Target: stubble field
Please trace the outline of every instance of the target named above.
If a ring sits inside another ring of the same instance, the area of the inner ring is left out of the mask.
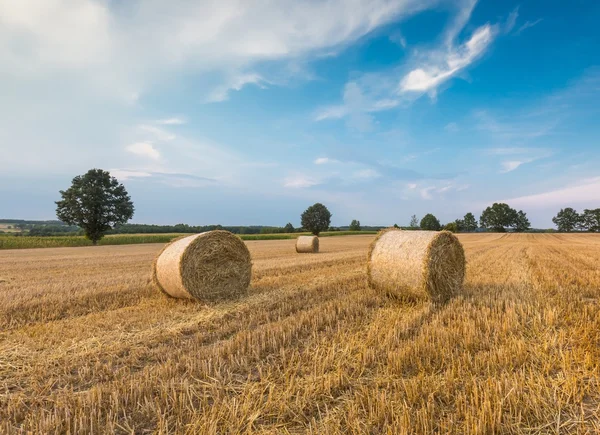
[[[151,263],[162,244],[0,251],[0,432],[5,433],[391,433],[600,433],[600,235],[473,234],[461,236],[468,262],[464,294],[440,308],[424,302],[410,305],[383,296],[367,288],[365,256],[372,236],[322,238],[320,255],[295,254],[293,240],[247,242],[255,264],[249,297],[209,307],[166,297],[151,286]]]

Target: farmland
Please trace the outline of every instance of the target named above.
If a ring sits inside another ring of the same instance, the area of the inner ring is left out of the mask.
[[[0,235],[0,250],[5,249],[29,249],[42,248],[75,247],[92,246],[92,242],[83,236],[73,235],[49,236],[27,236],[17,237],[10,235]],[[189,235],[188,233],[159,233],[155,234],[147,233],[141,234],[125,234],[107,235],[98,242],[99,245],[120,245],[154,243],[165,243],[182,236]],[[245,234],[238,236],[244,240],[275,240],[294,239],[300,235],[307,235],[310,233],[305,232],[301,233],[256,234]],[[343,236],[347,235],[368,234],[376,234],[376,231],[334,231],[321,233],[319,237]]]
[[[460,234],[468,262],[464,294],[441,307],[425,303],[407,304],[390,299],[367,288],[365,258],[372,235],[333,237],[321,240],[321,254],[296,255],[293,240],[247,241],[255,265],[248,297],[208,307],[192,302],[167,298],[151,286],[151,263],[163,244],[0,251],[0,432],[79,433],[351,433],[598,433],[600,426],[600,236],[584,234]]]

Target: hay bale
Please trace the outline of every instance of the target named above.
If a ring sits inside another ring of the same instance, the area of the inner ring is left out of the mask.
[[[296,243],[296,253],[319,253],[319,238],[316,236],[298,236]]]
[[[194,299],[204,302],[212,302],[235,298],[245,294],[250,282],[252,265],[249,251],[244,242],[238,237],[227,231],[215,230],[180,238],[167,245],[155,260],[153,270],[153,279],[156,285],[164,292],[173,297]]]
[[[388,229],[380,232],[370,247],[368,257],[368,281],[372,288],[379,289],[397,297],[408,299],[430,299],[436,302],[444,302],[461,291],[465,273],[465,258],[463,248],[458,239],[451,233],[447,231],[438,232],[430,231],[405,231],[393,229]]]

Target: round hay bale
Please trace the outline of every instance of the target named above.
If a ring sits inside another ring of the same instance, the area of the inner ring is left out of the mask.
[[[296,243],[296,253],[319,253],[319,238],[316,236],[298,236]]]
[[[430,299],[435,302],[445,302],[461,291],[465,273],[465,257],[462,245],[458,239],[451,233],[447,231],[438,232],[430,231],[405,231],[394,229],[388,229],[380,232],[370,247],[368,255],[368,280],[371,287],[384,291],[393,296],[408,299]]]
[[[227,231],[215,230],[180,238],[173,241],[165,247],[155,260],[153,268],[153,281],[163,292],[172,297],[194,299],[204,302],[212,302],[236,298],[246,293],[251,279],[251,260],[249,251],[242,239]]]

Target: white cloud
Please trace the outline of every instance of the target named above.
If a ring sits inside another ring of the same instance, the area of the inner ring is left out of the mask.
[[[284,181],[284,187],[291,188],[306,188],[314,186],[320,184],[319,181],[311,177],[303,175],[297,175],[288,177]]]
[[[425,92],[433,90],[460,71],[468,66],[483,54],[494,38],[494,28],[488,24],[478,28],[467,42],[458,47],[451,47],[446,54],[434,53],[430,55],[431,58],[426,65],[413,69],[400,81],[399,92]]]
[[[519,34],[525,30],[529,28],[533,27],[543,21],[543,17],[532,22],[531,21],[527,21],[514,33],[518,35]]]
[[[507,173],[515,170],[525,163],[526,163],[530,162],[527,160],[514,160],[510,161],[505,161],[501,163],[502,168],[501,173]]]
[[[319,165],[327,164],[332,163],[339,163],[339,161],[335,159],[333,159],[326,157],[319,157],[321,158],[317,158],[314,162],[314,164]]]
[[[161,128],[151,125],[143,124],[138,125],[138,129],[145,134],[150,134],[151,138],[156,140],[166,142],[174,140],[177,136]]]
[[[168,77],[178,70],[224,73],[225,83],[216,89],[213,99],[225,99],[229,89],[240,89],[245,84],[259,82],[255,74],[236,76],[239,71],[247,71],[264,62],[312,57],[328,52],[332,52],[386,24],[415,13],[438,1],[340,0],[301,2],[290,0],[249,0],[241,2],[236,0],[210,0],[195,2],[176,0],[171,2],[132,0],[125,5],[101,0],[0,0],[0,40],[8,42],[0,46],[0,61],[2,72],[14,78],[59,76],[62,71],[89,84],[100,93],[112,92],[120,97],[143,94],[151,85]]]
[[[356,171],[352,174],[353,178],[367,180],[365,179],[369,179],[378,178],[382,176],[379,172],[373,169],[369,168],[365,169],[364,169]]]
[[[443,42],[435,49],[415,49],[404,64],[386,73],[371,73],[347,83],[343,93],[343,104],[333,105],[319,109],[315,116],[315,120],[350,118],[347,124],[364,131],[369,130],[375,122],[372,113],[391,109],[406,104],[425,93],[429,94],[432,98],[436,97],[438,87],[471,65],[486,52],[498,32],[498,25],[485,24],[475,29],[470,38],[461,44],[457,44],[456,40],[471,16],[476,0],[464,0],[455,4],[457,11],[455,16],[443,34]]]
[[[153,176],[151,173],[142,171],[123,169],[112,169],[108,171],[120,181],[124,181],[129,179],[138,178],[145,178]]]
[[[600,177],[596,177],[581,180],[571,186],[536,194],[513,198],[501,201],[508,203],[514,207],[518,207],[536,209],[542,209],[572,206],[597,206],[600,201]]]
[[[174,118],[169,118],[158,120],[156,122],[157,124],[164,125],[182,125],[186,123],[186,122],[187,121],[182,118],[176,117],[172,117]]]
[[[327,119],[338,119],[350,116],[350,124],[355,126],[364,131],[368,130],[371,125],[371,117],[366,114],[387,110],[397,106],[400,102],[396,99],[390,98],[375,98],[370,95],[365,95],[360,85],[355,82],[349,82],[344,86],[343,98],[344,104],[340,105],[335,105],[319,109],[315,117],[316,122]]]
[[[228,100],[230,91],[240,91],[245,85],[252,84],[256,85],[261,88],[266,88],[266,80],[258,74],[251,73],[249,74],[244,74],[235,76],[228,82],[214,89],[207,98],[207,102],[222,102]]]
[[[143,142],[136,142],[125,147],[126,151],[133,154],[144,157],[154,160],[160,160],[160,153],[154,147],[151,143]]]

